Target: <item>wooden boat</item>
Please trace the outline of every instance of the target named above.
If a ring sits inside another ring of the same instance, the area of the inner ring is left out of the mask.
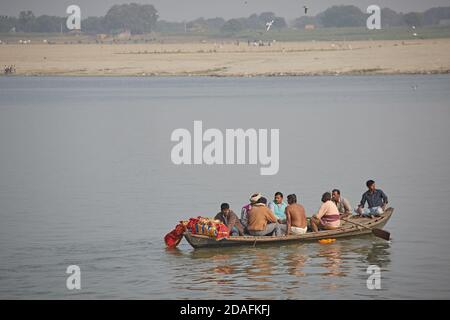
[[[195,234],[193,234],[188,231],[184,232],[184,236],[190,245],[195,248],[211,248],[218,247],[241,246],[254,246],[264,244],[273,244],[296,243],[316,241],[321,239],[338,238],[351,237],[368,234],[372,232],[371,230],[345,221],[341,221],[341,227],[334,230],[327,230],[316,232],[311,232],[301,235],[293,235],[277,237],[273,236],[232,236],[220,240],[216,240],[207,236]],[[394,210],[393,208],[388,208],[381,216],[372,219],[370,218],[352,216],[345,219],[356,222],[370,228],[375,228],[382,229],[392,215]]]

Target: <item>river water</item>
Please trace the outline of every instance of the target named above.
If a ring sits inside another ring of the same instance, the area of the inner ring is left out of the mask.
[[[109,298],[166,299],[433,299],[450,299],[450,211],[447,204],[450,191],[450,77],[446,75],[424,76],[377,76],[250,78],[220,78],[186,77],[180,78],[0,77],[0,298],[63,299]],[[176,250],[166,250],[162,238],[181,220],[200,215],[213,216],[222,202],[228,202],[237,213],[252,193],[259,191],[271,198],[275,192],[295,193],[310,215],[319,208],[321,193],[336,187],[356,206],[365,188],[364,182],[370,178],[388,195],[395,212],[385,229],[390,231],[393,239],[389,242],[370,236],[337,241],[329,246],[316,243],[213,250],[194,250],[184,240]],[[175,165],[171,160],[171,132],[180,127],[193,132],[194,120],[201,120],[205,129],[280,129],[279,172],[275,175],[260,175],[260,165]],[[75,264],[81,269],[81,290],[68,290],[66,268]],[[369,290],[366,284],[370,264],[381,268],[381,290]]]

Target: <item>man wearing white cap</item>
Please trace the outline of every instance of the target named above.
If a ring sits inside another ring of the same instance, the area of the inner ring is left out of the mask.
[[[250,211],[252,207],[252,205],[256,204],[261,197],[262,197],[261,193],[255,193],[253,194],[252,194],[249,201],[251,202],[243,207],[242,206],[241,213],[241,224],[246,228],[247,228],[248,222],[248,214]]]

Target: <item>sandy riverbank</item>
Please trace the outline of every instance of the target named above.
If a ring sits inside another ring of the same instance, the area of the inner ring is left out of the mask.
[[[277,42],[269,46],[252,46],[242,42],[238,45],[231,43],[195,43],[161,44],[32,44],[22,45],[16,44],[0,45],[0,60],[2,66],[14,64],[18,75],[65,75],[120,76],[181,75],[233,76],[306,75],[337,74],[384,74],[427,73],[450,73],[450,39],[441,39],[425,40],[408,40],[332,42]]]

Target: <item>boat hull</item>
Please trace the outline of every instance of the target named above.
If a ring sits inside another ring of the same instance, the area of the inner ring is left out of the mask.
[[[271,236],[233,236],[219,240],[216,240],[207,236],[194,234],[187,232],[184,233],[184,237],[193,248],[206,248],[225,247],[242,246],[277,245],[291,243],[298,243],[316,241],[321,239],[336,238],[345,238],[371,234],[372,230],[343,221],[340,228],[333,230],[327,230],[316,232],[309,232],[303,235],[292,235],[279,237]],[[389,207],[380,217],[372,219],[368,218],[352,217],[348,219],[357,223],[362,224],[369,228],[375,228],[382,229],[392,216],[394,209]]]

